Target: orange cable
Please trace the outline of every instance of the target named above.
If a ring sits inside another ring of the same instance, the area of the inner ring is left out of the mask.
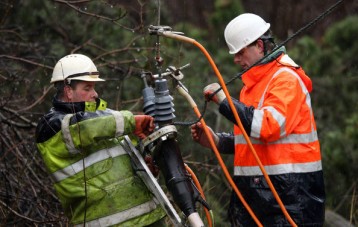
[[[257,225],[261,227],[263,226],[256,216],[255,214],[247,203],[231,177],[231,176],[222,158],[221,157],[220,153],[217,148],[213,139],[203,118],[200,121],[201,123],[204,127],[203,128],[213,150],[223,171],[226,178],[239,198],[242,203],[249,213]],[[194,111],[199,118],[201,115],[198,108],[196,107],[195,106]]]
[[[190,174],[192,179],[193,179],[195,185],[198,189],[203,199],[206,201],[206,199],[203,190],[199,181],[195,174],[189,166],[185,163],[184,164],[186,169],[189,173]],[[206,216],[206,219],[207,217],[209,227],[212,227],[212,221],[211,216],[208,209],[204,206],[203,205]]]
[[[258,226],[261,227],[263,226],[258,219],[250,207],[247,203],[234,182],[231,177],[229,172],[222,158],[209,131],[205,121],[202,117],[200,121],[203,126],[205,126],[203,128],[216,157],[222,169],[227,180],[239,198],[242,203],[249,213]],[[191,105],[191,106],[198,118],[202,115],[201,114],[194,101],[190,96],[189,94],[184,91],[185,90],[177,86],[177,88],[181,94],[182,94],[187,98]]]
[[[225,94],[232,112],[233,112],[236,121],[239,127],[242,132],[247,143],[259,166],[259,167],[263,174],[272,192],[282,211],[289,222],[292,226],[297,227],[297,226],[290,216],[275,189],[269,177],[250,140],[245,130],[244,129],[240,119],[232,101],[232,100],[225,83],[215,63],[209,54],[203,46],[195,40],[181,35],[174,34],[165,30],[163,33],[164,36],[191,43],[198,47],[206,57],[215,73]],[[209,140],[212,147],[216,149],[215,153],[218,152],[214,142],[210,135],[210,133],[206,127],[203,128]],[[255,223],[260,223],[261,227],[262,225],[257,219],[251,210],[253,215],[250,216],[254,217]],[[238,196],[240,193],[237,188],[238,187],[233,187]],[[205,123],[203,119],[200,121]],[[249,212],[251,215],[250,208]],[[232,180],[230,176],[231,182]],[[239,195],[240,201],[241,199]]]

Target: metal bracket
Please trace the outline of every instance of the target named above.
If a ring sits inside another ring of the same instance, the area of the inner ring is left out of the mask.
[[[190,63],[187,64],[181,67],[177,68],[174,66],[168,66],[168,67],[165,72],[161,73],[161,75],[162,77],[166,76],[170,76],[176,80],[178,81],[183,79],[184,76],[181,71],[182,70],[190,66]],[[159,75],[157,74],[151,76],[155,79],[159,78]]]
[[[142,141],[141,146],[141,150],[144,150],[145,147],[159,139],[166,140],[168,137],[177,135],[177,130],[175,126],[173,125],[168,125],[161,128],[148,136]]]
[[[182,35],[185,33],[181,32],[176,32],[171,30],[173,29],[169,26],[165,26],[157,25],[159,26],[151,25],[148,28],[149,34],[152,35],[161,35],[165,32],[170,32],[176,34]]]
[[[126,152],[128,153],[136,168],[139,169],[144,169],[144,171],[138,171],[136,172],[146,185],[149,190],[154,194],[155,198],[165,211],[172,222],[174,226],[183,226],[182,222],[178,214],[170,202],[166,195],[149,169],[142,156],[132,143],[129,137],[126,135],[121,143]]]

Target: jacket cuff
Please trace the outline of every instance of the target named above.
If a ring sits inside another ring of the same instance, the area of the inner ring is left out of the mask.
[[[216,134],[219,138],[219,142],[217,146],[218,149],[220,153],[225,154],[234,154],[235,149],[234,142],[234,135],[231,133],[216,133]]]

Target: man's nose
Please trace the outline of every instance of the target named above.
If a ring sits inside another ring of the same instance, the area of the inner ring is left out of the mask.
[[[239,64],[241,60],[241,56],[240,56],[236,54],[234,56],[234,62],[235,64]]]
[[[93,92],[93,98],[98,98],[98,94],[94,89]]]

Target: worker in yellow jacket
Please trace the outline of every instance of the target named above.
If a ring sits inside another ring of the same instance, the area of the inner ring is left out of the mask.
[[[51,81],[57,89],[57,93],[53,100],[53,106],[49,112],[40,119],[36,132],[36,142],[45,164],[53,180],[57,194],[67,216],[74,225],[84,226],[84,221],[87,226],[159,226],[164,223],[163,219],[165,213],[141,180],[132,169],[130,157],[119,143],[124,135],[130,135],[135,142],[137,136],[143,139],[154,127],[153,118],[145,115],[134,115],[128,111],[115,111],[106,107],[106,102],[98,98],[95,88],[95,83],[104,80],[99,77],[99,73],[91,59],[84,55],[78,54],[71,54],[60,59],[54,68]]]
[[[242,67],[246,71],[242,76],[243,87],[240,94],[239,100],[233,99],[234,104],[242,124],[254,147],[277,192],[291,217],[298,226],[322,226],[324,221],[324,213],[325,195],[320,148],[309,92],[312,92],[312,82],[302,69],[287,55],[284,46],[272,52],[275,46],[270,29],[270,24],[265,22],[262,18],[254,14],[246,13],[235,18],[227,25],[224,35],[230,54],[234,54],[234,62]],[[216,83],[204,87],[204,94],[207,98],[211,97],[219,106],[220,113],[235,124],[233,133],[215,133],[210,130],[220,152],[225,153],[234,153],[234,181],[243,196],[263,226],[290,226],[273,195],[236,121],[223,91],[212,94],[221,87]],[[236,195],[233,192],[228,215],[233,226],[257,226]],[[202,128],[202,124],[198,124],[192,126],[191,130],[193,139],[204,146],[210,147]],[[260,60],[259,64],[249,68]]]

